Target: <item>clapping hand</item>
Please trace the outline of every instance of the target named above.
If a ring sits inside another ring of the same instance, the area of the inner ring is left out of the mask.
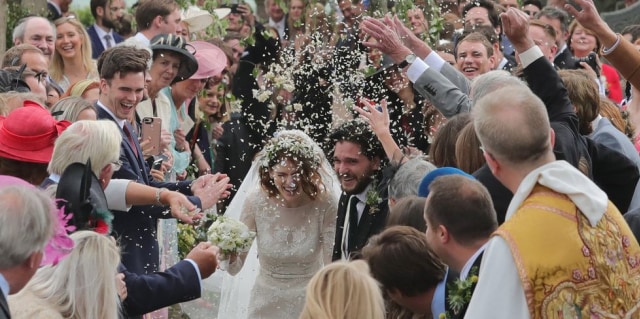
[[[215,174],[207,174],[200,177],[194,181],[191,190],[194,195],[200,198],[203,209],[208,209],[215,205],[219,200],[228,197],[230,194],[229,190],[233,185],[229,183],[230,179],[224,174],[217,173]]]

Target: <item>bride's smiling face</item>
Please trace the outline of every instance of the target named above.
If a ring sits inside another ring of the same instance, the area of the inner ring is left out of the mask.
[[[280,161],[270,169],[270,176],[281,197],[285,202],[285,205],[289,207],[296,207],[300,205],[305,196],[302,187],[302,177],[301,168],[294,162],[288,159],[285,159]]]

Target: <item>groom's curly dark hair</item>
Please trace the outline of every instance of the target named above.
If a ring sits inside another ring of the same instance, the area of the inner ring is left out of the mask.
[[[360,119],[353,119],[341,124],[329,137],[331,144],[335,147],[336,143],[345,141],[359,145],[363,153],[370,161],[377,157],[384,160],[384,151],[382,146],[369,125],[369,124]],[[333,149],[330,155],[330,159],[333,155]]]

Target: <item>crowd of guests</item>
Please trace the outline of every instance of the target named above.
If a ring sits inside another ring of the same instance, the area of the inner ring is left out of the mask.
[[[182,9],[174,0],[140,0],[130,11],[123,0],[92,0],[90,5],[95,24],[85,27],[69,9],[69,0],[49,0],[49,16],[27,16],[13,28],[13,46],[2,54],[0,77],[0,255],[0,318],[132,318],[167,315],[162,308],[202,297],[204,280],[217,271],[221,251],[207,242],[197,244],[181,262],[164,264],[158,224],[169,218],[196,225],[213,213],[241,220],[258,235],[250,252],[229,256],[217,318],[517,318],[564,317],[640,318],[640,170],[640,91],[640,54],[637,49],[640,27],[632,25],[615,34],[598,15],[592,0],[576,0],[579,9],[569,4],[483,0],[398,3],[391,14],[380,17],[376,4],[359,0],[321,2],[265,0],[266,20],[261,24],[254,2],[214,7],[204,1]],[[125,34],[127,10],[132,12],[138,31]]]

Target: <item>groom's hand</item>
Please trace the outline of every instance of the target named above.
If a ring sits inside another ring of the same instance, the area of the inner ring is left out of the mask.
[[[215,246],[208,242],[201,242],[189,252],[185,259],[189,259],[195,262],[198,266],[202,279],[208,278],[210,276],[214,273],[218,265],[217,256],[219,252],[219,248]]]

